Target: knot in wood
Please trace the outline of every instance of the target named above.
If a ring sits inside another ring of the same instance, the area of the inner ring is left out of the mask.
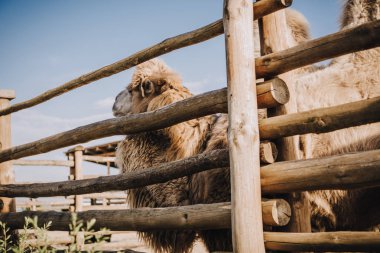
[[[317,117],[319,118],[315,118],[314,122],[317,126],[322,128],[326,126],[327,125],[325,121],[321,118]]]
[[[265,66],[269,66],[271,61],[270,59],[265,59],[263,63],[264,65]]]

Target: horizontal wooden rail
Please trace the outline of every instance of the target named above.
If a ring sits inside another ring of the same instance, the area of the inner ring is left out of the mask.
[[[87,155],[83,155],[83,160],[86,161],[99,163],[114,162],[115,162],[115,157],[111,157],[97,156]]]
[[[344,251],[347,252],[359,251],[372,252],[380,250],[380,233],[376,232],[334,232],[312,233],[295,233],[273,232],[264,232],[265,245],[267,250],[292,251],[318,251],[340,252]],[[72,243],[73,237],[66,235],[60,237],[56,236],[52,238],[52,236],[48,237],[48,243],[52,244],[65,243]],[[26,241],[32,243],[37,241]],[[47,245],[41,243],[37,245]],[[103,244],[106,246],[109,244]]]
[[[111,191],[123,190],[140,187],[150,184],[162,183],[175,178],[178,178],[209,169],[229,166],[227,150],[216,150],[206,154],[202,154],[182,160],[160,165],[156,167],[124,174],[111,176],[105,176],[92,179],[88,179],[48,183],[0,185],[0,196],[6,197],[9,195],[16,197],[42,197],[78,195],[82,194]]]
[[[215,113],[227,112],[227,91],[226,88],[209,92],[183,100],[159,109],[155,111],[138,114],[134,114],[123,117],[114,118],[83,126],[26,144],[14,147],[0,152],[0,163],[5,161],[43,153],[72,145],[84,143],[92,140],[115,135],[123,135],[147,131],[164,128],[181,122],[200,117]]]
[[[380,97],[329,107],[323,108],[297,113],[278,116],[265,119],[259,122],[260,126],[260,139],[275,139],[288,136],[312,133],[324,133],[333,131],[344,128],[378,122],[380,121]]]
[[[308,190],[329,189],[343,189],[380,186],[380,150],[370,151],[334,156],[324,158],[274,163],[261,168],[261,181],[263,193],[283,193]],[[23,185],[19,184],[0,185],[0,196],[7,197],[43,197],[75,195],[99,192],[131,189],[163,182],[195,173],[215,168],[229,167],[228,156],[228,150],[216,150],[207,154],[203,154],[182,160],[165,164],[155,167],[120,175],[101,177],[94,179],[90,179],[49,183],[27,184]]]
[[[0,163],[10,160],[43,153],[64,147],[87,142],[91,140],[102,138],[114,135],[130,134],[160,129],[188,120],[219,112],[227,112],[227,91],[226,88],[209,92],[183,100],[154,111],[140,114],[134,114],[123,117],[110,119],[80,127],[48,137],[29,143],[7,149],[0,152]],[[380,97],[369,99],[326,108],[316,109],[310,111],[273,117],[264,119],[259,122],[260,138],[265,139],[273,139],[300,134],[313,133],[321,133],[380,121]]]
[[[312,233],[294,233],[272,232],[266,232],[264,235],[266,249],[270,250],[291,251],[313,251],[322,252],[329,251],[362,252],[380,252],[380,233],[376,232],[334,232]]]
[[[262,191],[266,193],[284,193],[300,191],[326,189],[351,189],[356,188],[380,186],[380,150],[368,151],[334,156],[322,158],[276,163],[261,168],[261,177]]]
[[[57,166],[68,167],[72,167],[74,166],[74,162],[73,161],[69,161],[51,160],[13,160],[12,163],[13,165],[24,166]]]
[[[85,194],[81,196],[84,198],[88,198],[101,199],[105,198],[106,199],[127,199],[127,194],[123,191],[119,191],[117,192],[111,192],[97,193]],[[66,197],[69,199],[72,199],[76,197],[74,195]]]
[[[306,42],[294,47],[278,52],[269,54],[262,57],[256,58],[256,74],[258,78],[275,76],[297,68],[350,53],[373,48],[380,46],[380,20],[377,20],[349,29],[344,30],[330,35]]]
[[[294,251],[327,251],[331,252],[350,251],[348,252],[357,251],[364,252],[372,251],[372,252],[380,250],[380,233],[376,232],[334,232],[312,233],[295,233],[273,232],[264,232],[265,245],[267,250]],[[37,245],[63,244],[67,244],[73,242],[73,237],[68,235],[61,236],[63,235],[53,237],[48,234],[48,244],[39,244]],[[35,241],[27,241],[28,244],[38,243]],[[105,248],[109,244],[104,244]]]
[[[79,219],[85,222],[94,218],[96,221],[94,229],[99,229],[105,227],[111,230],[118,231],[128,231],[160,229],[219,229],[231,227],[231,208],[230,203],[218,203],[214,204],[203,204],[187,206],[160,208],[148,208],[121,210],[98,210],[81,212],[77,213]],[[70,224],[71,212],[58,212],[50,211],[46,212],[26,211],[12,213],[0,214],[0,221],[6,222],[8,227],[12,229],[22,229],[25,221],[25,217],[32,217],[37,216],[39,225],[52,221],[51,230],[61,230],[65,231],[69,229],[68,224]],[[264,223],[278,226],[281,225],[286,225],[290,218],[290,208],[287,202],[283,200],[268,200],[262,202]]]
[[[37,105],[69,91],[106,77],[113,75],[137,65],[148,60],[181,48],[199,43],[210,39],[222,34],[224,33],[222,19],[221,19],[208,25],[192,31],[173,37],[167,39],[157,44],[136,53],[119,61],[83,75],[59,86],[43,93],[29,100],[15,104],[6,109],[0,110],[0,115],[4,115],[24,109]],[[262,1],[253,3],[254,14],[255,12],[254,18],[257,19],[276,11],[290,6],[292,1],[288,0],[260,0]]]

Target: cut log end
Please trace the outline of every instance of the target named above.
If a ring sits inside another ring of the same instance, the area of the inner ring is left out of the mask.
[[[271,200],[266,200],[262,202],[263,212],[263,216],[266,225],[277,226],[284,226],[288,224],[290,220],[291,214],[291,209],[289,203],[282,199],[273,199]]]
[[[266,81],[257,85],[257,94],[258,104],[259,108],[272,108],[277,106],[286,104],[289,100],[290,98],[290,94],[288,88],[286,84],[282,79],[278,78],[275,78],[268,81]]]
[[[271,164],[275,162],[278,156],[278,151],[276,146],[274,143],[265,141],[267,142],[264,142],[260,143],[260,162],[263,164]]]
[[[281,199],[277,199],[275,202],[275,204],[273,207],[273,212],[274,214],[276,209],[277,217],[275,217],[275,218],[277,222],[278,226],[284,226],[288,224],[290,220],[291,214],[291,208],[289,204],[285,200]]]

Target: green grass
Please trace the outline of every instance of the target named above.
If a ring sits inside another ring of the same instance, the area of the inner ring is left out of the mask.
[[[51,226],[52,222],[49,222],[40,227],[38,225],[38,218],[36,217],[31,218],[27,217],[25,220],[25,224],[23,229],[19,234],[17,241],[12,241],[12,237],[10,233],[10,230],[4,222],[0,222],[0,253],[23,253],[27,252],[34,253],[54,253],[58,251],[49,245],[48,239],[47,235]],[[78,233],[84,233],[84,243],[90,243],[93,245],[92,249],[86,251],[90,253],[101,251],[95,251],[96,246],[101,243],[104,243],[107,237],[102,233],[95,233],[93,227],[96,221],[95,218],[85,223],[81,220],[78,220],[77,215],[73,212],[71,219],[71,223],[69,224],[70,234],[74,239],[72,243],[71,242],[63,252],[68,253],[81,252],[81,245],[77,244],[75,238]],[[30,233],[27,232],[32,229],[34,231],[33,238],[36,243],[32,245],[28,244]],[[100,229],[104,232],[108,229]]]

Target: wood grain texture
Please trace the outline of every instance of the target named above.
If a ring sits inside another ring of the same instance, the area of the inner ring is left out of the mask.
[[[34,106],[70,91],[103,78],[116,74],[151,59],[175,50],[181,48],[199,43],[208,40],[224,33],[222,18],[210,24],[200,28],[180,35],[165,39],[161,42],[150,47],[142,50],[128,57],[81,76],[43,93],[31,99],[15,104],[8,108],[0,109],[0,115],[4,115]],[[256,19],[268,14],[287,7],[290,5],[291,1],[267,0],[263,0],[258,3],[253,3],[253,10],[258,14],[254,15]]]
[[[260,137],[263,139],[276,139],[282,137],[310,133],[323,133],[349,127],[372,123],[380,121],[380,97],[376,97],[370,99],[329,107],[291,114],[278,116],[260,120]]]
[[[144,208],[117,210],[96,210],[81,212],[77,212],[78,218],[85,222],[95,218],[96,222],[94,229],[98,229],[105,227],[114,231],[139,231],[157,229],[222,229],[231,227],[231,204],[227,202],[225,203],[203,204],[188,206],[161,208]],[[38,223],[42,225],[49,221],[53,221],[50,230],[58,230],[67,231],[71,216],[71,212],[61,212],[49,211],[45,212],[35,211],[25,211],[16,213],[0,214],[0,220],[7,223],[8,227],[15,229],[22,229],[24,225],[25,217],[38,217]],[[288,219],[288,214],[278,209],[279,206],[286,208],[286,203],[281,200],[266,200],[261,203],[266,218],[263,222],[276,226],[280,225],[274,221],[282,221]]]
[[[273,78],[273,79],[266,81],[262,83],[258,83],[256,87],[257,99],[258,107],[259,109],[266,108],[271,108],[286,104],[290,100],[290,96],[288,88],[286,84],[282,79],[278,78]]]
[[[55,166],[70,167],[74,166],[74,162],[73,161],[69,161],[51,160],[13,160],[12,163],[13,165],[22,166]]]
[[[322,189],[349,189],[380,186],[380,150],[369,151],[349,154],[339,155],[324,158],[301,160],[297,161],[279,162],[261,168],[262,186],[263,193],[285,193],[293,191],[295,192]]]
[[[277,158],[278,154],[278,152],[276,146],[273,142],[263,141],[265,142],[260,143],[260,160],[261,164],[271,164],[275,162]]]
[[[353,28],[348,29],[329,35],[303,43],[297,46],[278,52],[272,53],[262,57],[256,58],[256,74],[257,78],[261,78],[265,77],[270,78],[294,69],[298,68],[321,61],[354,52],[374,48],[380,46],[380,20],[376,20]]]
[[[102,138],[114,135],[123,135],[155,130],[163,128],[191,119],[219,112],[227,112],[226,89],[221,90],[213,91],[184,100],[152,112],[111,119],[83,126],[29,143],[7,149],[0,152],[0,162],[6,161],[43,153],[64,147],[87,142],[91,140]],[[296,114],[285,115],[264,119],[259,122],[260,139],[273,139],[300,134],[313,133],[321,133],[328,132],[344,128],[366,124],[380,121],[380,97],[377,97],[361,101],[349,103],[332,107],[317,109]]]
[[[312,233],[282,233],[268,232],[264,234],[266,248],[270,250],[291,251],[302,251],[323,252],[327,251],[346,252],[380,252],[380,233],[376,232],[334,232]]]
[[[322,158],[295,161],[279,162],[268,165],[261,168],[261,185],[263,193],[269,194],[274,193],[285,193],[309,190],[336,189],[349,189],[380,186],[380,150],[368,151]],[[65,196],[110,191],[125,190],[165,182],[169,180],[207,170],[216,168],[229,167],[228,150],[216,150],[206,154],[202,154],[182,160],[150,168],[137,172],[133,172],[121,175],[100,177],[92,179],[46,183],[24,184],[12,184],[0,186],[0,196],[11,197],[40,197]]]
[[[254,66],[253,13],[250,7],[250,0],[224,0],[223,22],[225,34],[228,99],[228,141],[230,164],[232,220],[232,239],[234,252],[242,253],[259,252],[265,252],[263,236],[263,229],[261,204],[260,170],[260,143],[258,123],[258,112],[255,83],[256,78]]]

